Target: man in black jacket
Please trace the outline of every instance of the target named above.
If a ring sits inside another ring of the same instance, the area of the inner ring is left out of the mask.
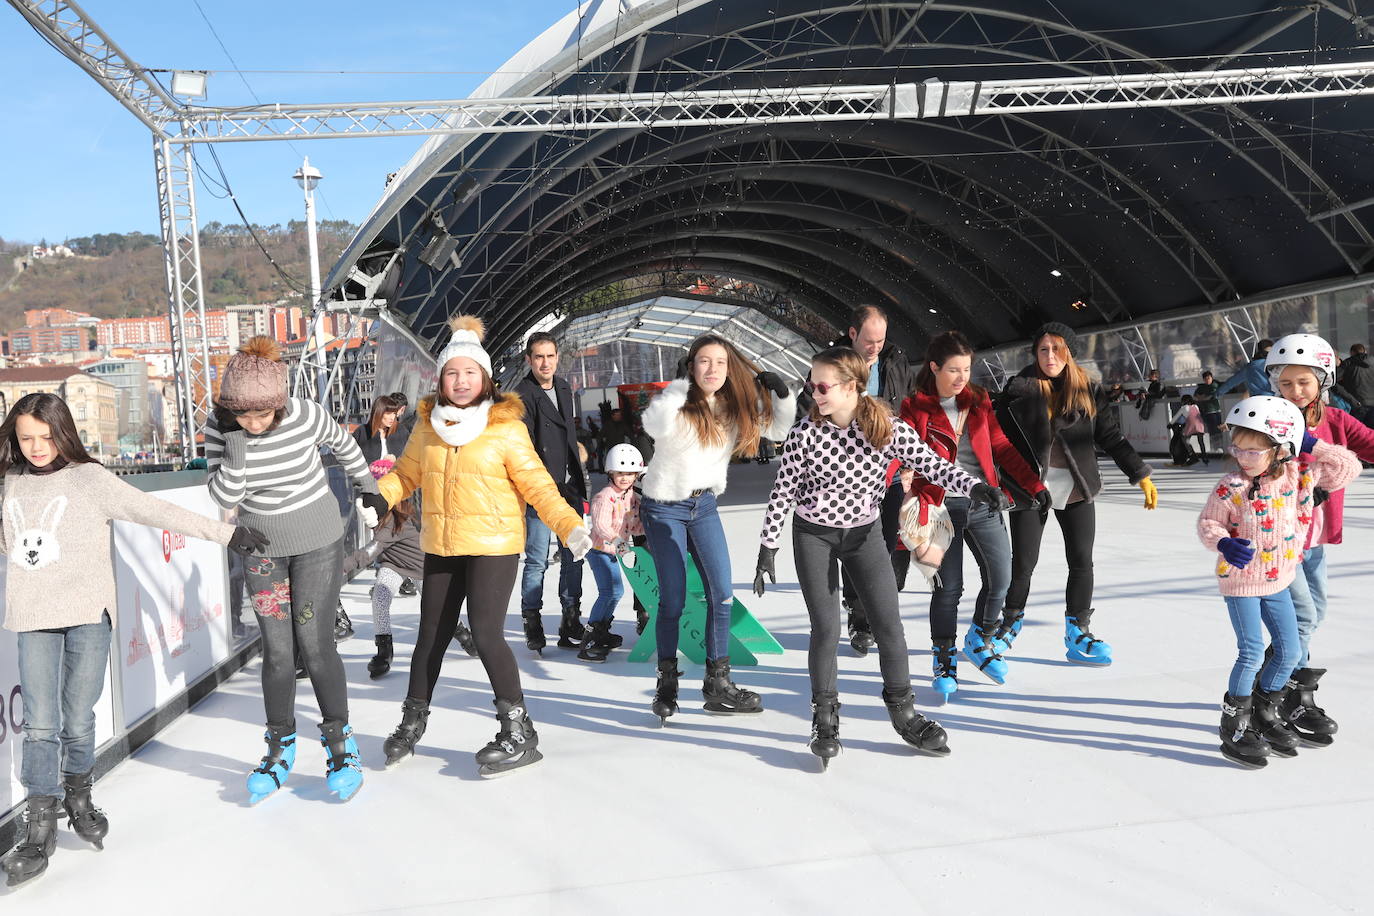
[[[857,351],[869,367],[868,394],[886,401],[892,407],[894,415],[900,413],[901,403],[915,390],[915,373],[903,350],[887,341],[889,317],[881,307],[871,305],[857,307],[851,314],[847,336],[832,342],[831,346],[848,346]],[[899,589],[904,583],[909,564],[909,553],[896,550],[901,506],[911,478],[909,473],[904,473],[893,480],[881,506],[880,517],[885,541],[892,556]],[[876,644],[867,620],[866,613],[848,576],[846,572],[842,576],[843,603],[848,612],[848,631],[854,651],[864,654]],[[798,398],[799,415],[809,410],[813,402],[804,387]]]
[[[555,376],[559,355],[556,340],[546,332],[533,333],[526,344],[525,359],[531,371],[514,389],[525,404],[525,421],[532,441],[545,466],[571,507],[582,515],[589,487],[578,455],[572,391],[568,381]],[[531,507],[527,507],[525,551],[521,585],[522,615],[528,648],[539,652],[546,644],[542,618],[544,576],[548,566],[551,532]],[[568,549],[560,545],[559,595],[562,611],[558,643],[561,648],[577,648],[586,632],[580,620],[580,602],[582,595],[582,561],[574,561]]]
[[[1374,367],[1370,366],[1367,350],[1365,344],[1355,344],[1350,347],[1349,356],[1341,365],[1338,371],[1338,383],[1349,393],[1351,401],[1359,404],[1352,403],[1352,413],[1366,425],[1374,425]]]

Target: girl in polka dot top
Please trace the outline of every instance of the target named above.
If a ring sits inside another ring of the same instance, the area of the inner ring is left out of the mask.
[[[883,684],[882,695],[893,724],[903,739],[924,753],[942,755],[949,753],[944,729],[915,711],[904,635],[898,611],[896,581],[879,522],[880,503],[885,493],[888,467],[895,461],[976,504],[1004,505],[1003,494],[936,455],[906,423],[893,419],[889,406],[866,393],[867,366],[854,350],[837,346],[814,356],[807,388],[815,400],[810,413],[793,427],[783,446],[781,466],[772,491],[762,531],[754,591],[763,595],[765,574],[774,579],[774,557],[787,512],[795,507],[793,538],[795,563],[812,626],[809,659],[813,704],[812,751],[825,762],[839,752],[836,648],[840,618],[838,560],[857,587],[877,641]]]

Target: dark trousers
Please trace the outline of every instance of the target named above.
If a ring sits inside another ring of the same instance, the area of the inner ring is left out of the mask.
[[[839,586],[839,567],[851,573],[852,579],[868,615],[878,647],[880,670],[885,690],[894,697],[911,688],[905,637],[898,609],[896,584],[887,547],[877,522],[852,530],[815,525],[794,515],[793,542],[796,569],[811,623],[808,662],[813,696],[836,692],[837,674],[836,646],[840,629]]]
[[[262,635],[263,655],[262,684],[268,726],[276,732],[287,733],[295,730],[294,708],[296,685],[295,675],[297,654],[309,675],[323,718],[328,723],[347,723],[349,715],[344,667],[337,651],[334,636],[334,623],[342,576],[343,547],[341,538],[328,546],[292,557],[248,557],[245,562],[245,578]]]
[[[888,489],[880,506],[879,519],[883,541],[887,549],[899,589],[904,585],[910,561],[909,552],[896,550],[900,527],[900,514],[905,495],[898,476]],[[859,625],[865,626],[866,606],[847,569],[841,568],[843,601],[855,612]]]
[[[964,544],[968,547],[978,566],[982,583],[975,606],[974,623],[983,628],[995,627],[1001,619],[1003,606],[1011,576],[1011,550],[1002,512],[981,505],[974,508],[968,498],[947,496],[944,501],[954,528],[954,537],[946,552],[939,570],[939,584],[932,591],[929,611],[932,640],[953,639],[957,638],[958,608],[964,589]]]
[[[504,639],[504,622],[519,567],[519,555],[489,556],[441,556],[426,553],[425,558],[420,622],[411,666],[408,697],[429,702],[432,698],[444,657],[465,601],[468,608],[468,617],[478,655],[486,671],[495,697],[514,703],[524,699],[514,654]]]
[[[1095,508],[1091,501],[1084,500],[1071,504],[1063,510],[1053,510],[1063,537],[1068,565],[1065,614],[1070,617],[1091,608],[1093,588],[1093,549],[1095,538]],[[1018,610],[1025,609],[1033,573],[1038,562],[1042,537],[1049,518],[1032,509],[1011,512],[1012,576],[1006,599],[1006,608]]]

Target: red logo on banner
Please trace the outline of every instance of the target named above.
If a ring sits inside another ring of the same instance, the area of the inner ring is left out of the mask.
[[[162,531],[162,550],[165,562],[170,563],[172,553],[176,550],[183,549],[186,545],[185,536],[165,530]]]

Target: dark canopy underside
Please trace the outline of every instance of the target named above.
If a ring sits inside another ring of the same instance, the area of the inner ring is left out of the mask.
[[[931,333],[957,326],[980,348],[1020,340],[1046,319],[1088,327],[1234,299],[1287,285],[1363,273],[1374,253],[1374,207],[1312,219],[1374,195],[1374,99],[1339,98],[1251,105],[744,127],[601,131],[562,135],[507,134],[445,139],[409,167],[335,269],[331,283],[350,299],[363,294],[356,279],[401,253],[385,293],[392,309],[434,346],[443,342],[448,315],[472,311],[486,318],[492,351],[500,351],[550,312],[582,311],[620,300],[621,287],[699,274],[734,277],[773,290],[785,310],[775,317],[811,337],[826,323],[839,328],[852,305],[877,302],[893,313],[893,335],[916,347]],[[954,79],[1025,78],[1369,59],[1370,33],[1350,0],[1299,7],[1286,0],[1128,3],[1097,0],[853,3],[736,0],[684,3],[680,13],[642,29],[627,12],[625,32],[537,91],[555,94]],[[455,238],[454,259],[420,258],[445,233]]]

